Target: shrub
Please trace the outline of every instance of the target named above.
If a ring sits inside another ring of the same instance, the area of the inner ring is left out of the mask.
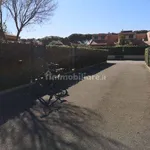
[[[148,66],[150,66],[150,47],[148,48],[146,48],[145,51],[145,61]]]
[[[76,47],[76,50],[74,47],[61,45],[62,46],[51,45],[47,45],[46,49],[45,51],[45,46],[39,46],[33,47],[32,48],[30,44],[2,44],[1,55],[1,57],[4,59],[0,59],[0,65],[1,69],[0,78],[0,90],[2,90],[29,83],[32,76],[33,79],[41,75],[46,68],[44,68],[45,64],[45,62],[53,62],[59,64],[61,68],[64,68],[68,70],[74,68],[80,68],[96,64],[107,61],[108,51],[109,50],[87,47]],[[20,64],[20,60],[22,60],[21,62]]]
[[[136,46],[130,46],[124,45],[126,46],[122,46],[110,47],[105,47],[107,46],[103,47],[96,47],[97,50],[98,48],[101,49],[108,49],[109,51],[109,55],[144,55],[145,51],[145,48],[148,48],[144,46],[145,47],[141,46],[142,47]]]
[[[51,46],[55,45],[53,46],[57,45],[56,46],[62,45],[64,44],[60,41],[53,41],[51,42],[47,45]]]

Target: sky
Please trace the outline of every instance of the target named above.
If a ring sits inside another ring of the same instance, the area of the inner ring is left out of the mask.
[[[29,27],[24,28],[21,34],[21,38],[39,38],[47,36],[57,36],[66,37],[74,33],[89,34],[114,32],[118,32],[122,30],[149,30],[150,28],[150,0],[58,0],[58,6],[54,13],[53,17],[48,21],[41,25],[37,24],[38,25],[27,26]],[[10,17],[6,15],[7,14],[5,11],[5,17],[7,16],[7,31],[15,35],[16,33],[15,25],[14,24]]]

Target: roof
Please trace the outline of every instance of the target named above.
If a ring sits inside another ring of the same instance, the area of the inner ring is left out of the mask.
[[[93,41],[89,44],[93,46],[98,46],[107,45],[107,43],[101,42],[100,42]]]
[[[149,32],[149,30],[135,30],[137,31],[133,31],[139,34],[147,34],[145,33]]]
[[[12,35],[5,33],[5,36],[7,40],[16,40],[16,36],[14,35]]]
[[[16,37],[16,35],[9,34],[5,33],[6,36]]]
[[[5,32],[4,33],[1,29],[0,32],[0,36],[2,37],[4,34],[7,40],[10,40],[8,39],[12,40],[16,40],[16,36],[11,34],[9,34]]]
[[[110,33],[108,34],[114,35],[118,35],[118,33]]]
[[[108,33],[100,33],[97,35],[108,35]]]
[[[131,30],[127,30],[125,31],[121,31],[121,33],[126,33],[135,32]]]

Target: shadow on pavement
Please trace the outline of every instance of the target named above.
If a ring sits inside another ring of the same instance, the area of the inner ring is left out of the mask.
[[[38,97],[43,97],[41,96],[47,95],[47,91],[50,89],[36,87],[34,86],[30,86],[32,87],[27,87],[18,89],[4,94],[0,94],[0,125],[1,125],[7,121],[9,119],[20,114],[20,113],[25,111],[33,106],[35,101]],[[103,70],[112,66],[113,65],[115,65],[115,63],[107,63],[105,64],[80,71],[76,72],[77,75],[82,73],[86,73],[86,76],[93,75]],[[82,80],[83,79],[80,79],[76,80],[62,80],[56,81],[56,85],[55,92],[59,91],[61,89],[67,89],[72,86],[76,84]],[[34,94],[35,93],[37,94]]]
[[[50,114],[50,116],[45,119],[40,119],[37,114],[37,113],[34,109],[30,109],[14,119],[8,121],[7,123],[0,127],[0,144],[1,150],[11,149],[20,150],[27,150],[25,149],[32,150],[89,150],[121,150],[121,149],[125,150],[130,148],[117,141],[102,135],[100,130],[106,124],[102,116],[86,108],[82,108],[71,104],[64,104],[63,108],[58,111],[60,112],[54,112]]]
[[[62,80],[57,83],[58,85],[58,87],[60,87],[64,89],[68,89],[69,87],[73,86],[79,82],[83,80],[83,77],[90,76],[94,75],[112,66],[116,64],[117,63],[104,63],[106,64],[95,66],[96,67],[92,67],[89,69],[83,69],[82,71],[78,71],[73,74],[76,75],[80,78],[73,80]],[[70,75],[72,74],[68,74],[68,76]]]

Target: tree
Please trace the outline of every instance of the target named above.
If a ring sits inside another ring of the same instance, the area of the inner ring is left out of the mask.
[[[5,34],[7,27],[5,22],[3,22],[3,18],[2,9],[2,5],[3,5],[5,1],[4,0],[0,0],[0,31],[2,36],[1,40],[5,39],[3,40],[7,41],[5,35]]]
[[[69,42],[78,43],[78,41],[84,42],[85,41],[93,39],[92,38],[92,34],[72,34],[67,38],[71,41]]]
[[[0,29],[2,29],[2,0],[0,0]]]
[[[65,45],[71,46],[71,43],[67,37],[66,37],[62,39],[62,43]]]
[[[48,46],[54,46],[58,45],[59,46],[63,46],[63,43],[60,41],[53,41],[49,43]]]
[[[122,33],[120,36],[119,34],[119,45],[125,45],[125,37]]]
[[[15,23],[15,24],[17,30],[17,34],[16,39],[17,41],[21,32],[25,27],[29,25],[39,23],[37,24],[43,23],[43,22],[48,20],[53,14],[53,12],[56,8],[57,4],[55,1],[56,0],[6,0],[4,4],[4,7],[7,9]]]

